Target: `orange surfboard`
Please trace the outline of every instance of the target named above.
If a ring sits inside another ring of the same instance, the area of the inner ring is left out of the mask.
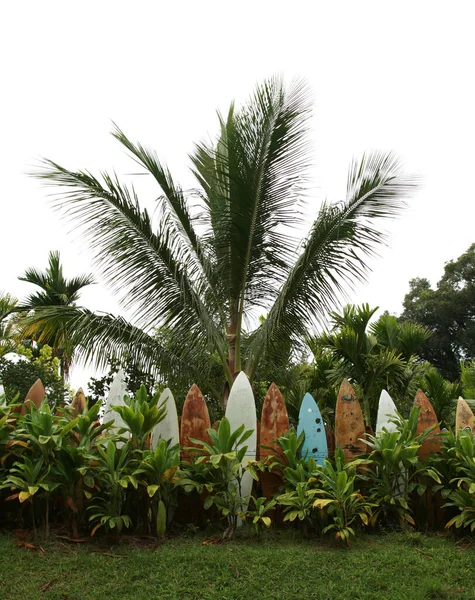
[[[76,393],[71,403],[71,408],[76,415],[82,414],[86,406],[86,398],[82,388],[79,388]]]
[[[284,399],[279,389],[274,382],[272,383],[265,397],[262,409],[260,431],[260,444],[263,446],[269,446],[276,449],[271,449],[260,447],[259,452],[259,458],[264,458],[270,455],[276,455],[279,449],[272,443],[280,436],[289,429],[289,422],[288,415]]]
[[[417,427],[417,435],[423,432],[428,428],[438,423],[438,418],[429,400],[423,391],[418,389],[415,397],[414,406],[421,406]],[[418,453],[420,458],[424,460],[428,458],[431,453],[439,452],[442,442],[440,438],[440,428],[438,425],[429,437],[425,441],[419,449]]]
[[[285,432],[289,430],[289,422],[288,415],[284,399],[279,389],[275,383],[272,383],[265,397],[262,409],[260,428],[259,453],[258,458],[263,459],[269,456],[275,456],[280,453],[280,448],[273,442]],[[278,492],[281,482],[281,478],[277,473],[271,472],[263,472],[260,477],[263,495],[268,499],[272,498],[274,494]]]
[[[364,441],[365,435],[365,424],[360,404],[357,398],[354,390],[350,383],[345,379],[341,384],[336,404],[335,423],[335,445],[343,450],[347,462],[367,452],[367,446]]]
[[[42,381],[38,378],[33,384],[30,388],[27,394],[26,393],[24,404],[21,410],[21,414],[26,414],[26,407],[29,403],[33,403],[38,409],[46,394]]]
[[[459,397],[457,406],[456,419],[456,435],[457,437],[461,429],[470,428],[475,435],[475,417],[470,407],[466,401],[461,397]]]
[[[206,432],[211,426],[209,415],[206,403],[197,385],[193,384],[188,393],[183,408],[180,426],[180,443],[182,451],[182,459],[189,460],[198,454],[186,450],[187,447],[199,447],[198,445],[190,441],[191,437],[205,442],[210,443],[210,438]]]

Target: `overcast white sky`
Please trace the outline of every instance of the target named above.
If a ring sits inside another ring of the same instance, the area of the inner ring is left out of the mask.
[[[372,264],[369,285],[360,286],[351,300],[368,303],[399,314],[410,277],[427,276],[434,285],[442,274],[444,262],[459,256],[475,241],[473,183],[475,124],[473,2],[401,1],[357,1],[339,2],[266,0],[153,2],[84,1],[72,2],[43,0],[1,3],[0,11],[1,111],[0,173],[1,177],[0,224],[2,245],[0,288],[21,298],[33,290],[17,278],[29,266],[45,268],[49,250],[60,249],[67,277],[92,270],[90,255],[65,222],[51,210],[44,187],[25,175],[40,157],[48,157],[71,169],[113,169],[125,174],[138,171],[109,134],[112,119],[133,139],[154,148],[185,187],[191,182],[187,157],[193,143],[216,132],[216,109],[226,110],[231,100],[245,100],[257,82],[278,72],[288,81],[304,76],[313,90],[315,114],[311,128],[315,146],[314,189],[311,198],[315,213],[322,199],[339,200],[345,190],[347,168],[352,156],[373,148],[395,150],[403,159],[409,171],[421,173],[425,186],[410,202],[406,213],[390,227],[390,244]],[[117,311],[117,304],[100,282],[82,294],[83,305],[95,310]],[[73,387],[86,384],[90,370],[77,369],[72,378]]]

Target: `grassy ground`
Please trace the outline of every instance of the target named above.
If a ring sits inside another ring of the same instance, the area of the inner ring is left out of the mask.
[[[161,599],[228,599],[263,600],[272,599],[405,600],[440,598],[475,599],[475,546],[442,536],[422,536],[418,534],[392,534],[362,537],[348,550],[314,540],[304,540],[299,536],[277,531],[260,541],[242,538],[227,544],[203,544],[204,538],[199,537],[168,540],[160,544],[139,540],[111,544],[103,539],[91,544],[76,545],[59,541],[41,544],[44,553],[20,546],[18,538],[9,534],[0,535],[0,596],[1,600],[36,599],[78,600]]]

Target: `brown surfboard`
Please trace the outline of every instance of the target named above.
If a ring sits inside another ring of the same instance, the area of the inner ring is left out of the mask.
[[[258,458],[263,459],[269,456],[276,456],[281,453],[279,448],[274,441],[290,428],[288,415],[284,399],[279,389],[275,383],[272,383],[265,397],[262,409],[260,428],[259,453]],[[263,472],[260,477],[262,493],[267,499],[271,499],[274,494],[278,492],[281,481],[279,474],[272,472]]]
[[[467,402],[461,397],[459,397],[457,405],[456,420],[456,435],[457,437],[461,429],[470,428],[475,435],[475,416],[473,412]]]
[[[260,441],[259,458],[264,458],[270,455],[276,455],[278,451],[273,442],[285,432],[289,429],[289,422],[288,415],[284,399],[279,389],[275,383],[272,383],[265,397],[262,409],[260,431]],[[264,448],[261,446],[268,446],[276,449]]]
[[[186,450],[187,447],[199,447],[198,445],[190,441],[191,437],[205,442],[210,443],[210,438],[206,432],[211,426],[209,415],[206,403],[197,385],[193,384],[188,393],[183,408],[180,426],[180,442],[183,460],[189,460],[198,454]]]
[[[82,388],[79,388],[76,393],[71,403],[71,408],[76,415],[82,414],[86,406],[86,398]]]
[[[32,402],[38,409],[46,394],[42,381],[38,378],[33,384],[26,395],[24,403],[21,410],[21,414],[26,414],[26,406]]]
[[[417,435],[423,432],[428,428],[438,423],[438,418],[429,400],[423,391],[418,389],[415,397],[414,406],[421,406],[421,409],[417,425]],[[428,458],[431,453],[439,452],[442,442],[440,438],[440,427],[437,426],[419,449],[418,453],[420,458],[424,460]]]
[[[354,390],[350,383],[345,378],[341,385],[337,399],[335,417],[335,445],[343,450],[347,462],[367,452],[367,445],[361,440],[365,438],[365,424],[360,404],[357,398]]]

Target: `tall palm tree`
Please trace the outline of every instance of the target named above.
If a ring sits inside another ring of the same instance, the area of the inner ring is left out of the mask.
[[[33,324],[28,324],[23,335],[51,346],[55,355],[60,359],[61,376],[68,380],[70,367],[74,352],[74,343],[67,330],[61,323],[52,328],[51,323],[44,324],[41,317],[41,310],[50,307],[58,308],[65,307],[74,307],[80,295],[80,291],[86,286],[95,282],[91,275],[81,275],[72,279],[65,279],[60,259],[59,251],[50,251],[48,259],[48,266],[44,272],[33,267],[26,270],[24,274],[19,279],[37,286],[42,290],[31,294],[16,309],[21,312],[34,311],[36,316]]]
[[[277,78],[258,86],[253,96],[239,111],[233,104],[225,117],[219,115],[219,134],[215,143],[198,143],[190,157],[197,188],[185,193],[153,151],[131,141],[116,125],[112,135],[129,151],[135,161],[156,181],[161,192],[154,215],[140,206],[136,191],[104,171],[99,178],[86,171],[71,171],[47,159],[38,177],[65,190],[55,203],[87,233],[106,280],[134,313],[130,321],[107,314],[96,314],[74,307],[43,311],[42,319],[53,326],[60,320],[86,359],[101,363],[106,355],[127,352],[139,362],[166,375],[167,370],[185,369],[192,376],[206,371],[208,355],[218,353],[228,386],[236,372],[244,369],[252,380],[263,355],[288,356],[294,345],[324,320],[328,311],[338,303],[341,292],[354,282],[365,278],[366,260],[384,240],[380,222],[399,213],[416,184],[415,179],[402,174],[399,161],[391,153],[373,152],[350,164],[346,199],[336,204],[323,203],[304,240],[298,238],[304,224],[303,207],[309,168],[308,120],[311,112],[307,87],[299,81],[287,90]],[[166,327],[173,333],[173,349],[163,347],[152,331],[157,327]]]

